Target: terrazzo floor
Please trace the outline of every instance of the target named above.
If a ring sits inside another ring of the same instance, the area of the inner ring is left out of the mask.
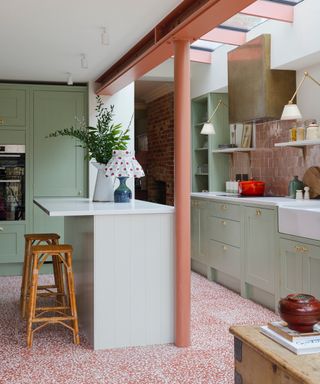
[[[173,345],[167,345],[118,349],[99,351],[92,351],[82,334],[80,347],[73,345],[71,333],[62,327],[56,326],[47,327],[34,335],[33,349],[27,350],[26,345],[25,323],[19,316],[18,306],[20,283],[20,277],[0,277],[0,384],[7,384],[114,384],[233,384],[233,337],[227,332],[231,324],[262,324],[278,318],[275,314],[223,287],[209,281],[198,274],[192,273],[192,346],[188,348],[178,348]]]

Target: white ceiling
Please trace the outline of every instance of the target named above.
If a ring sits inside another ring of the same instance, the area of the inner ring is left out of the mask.
[[[181,0],[116,0],[0,0],[0,80],[63,82],[67,81],[67,72],[72,73],[73,82],[86,82],[95,79],[114,63],[158,23],[165,16],[181,2]],[[109,45],[102,45],[101,40],[102,27],[106,27],[109,35]],[[88,69],[81,68],[80,54],[86,54],[88,65]]]

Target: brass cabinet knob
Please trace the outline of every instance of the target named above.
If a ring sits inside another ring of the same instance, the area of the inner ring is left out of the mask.
[[[222,220],[221,223],[224,227],[225,226],[227,225],[226,221]]]
[[[226,245],[224,245],[223,248],[224,251],[228,251],[226,250],[228,249]]]
[[[222,204],[221,207],[222,210],[227,210],[227,205],[226,204]]]
[[[261,216],[262,213],[260,209],[256,209],[256,214],[257,216]]]
[[[302,247],[302,252],[307,253],[309,250],[307,247]]]
[[[0,125],[3,125],[5,122],[5,120],[1,118],[0,119]]]

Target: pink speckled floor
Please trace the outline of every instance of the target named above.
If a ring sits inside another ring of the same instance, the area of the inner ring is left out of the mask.
[[[233,337],[227,332],[230,324],[263,324],[278,317],[270,311],[242,298],[238,295],[193,273],[192,278],[192,346],[188,348],[179,348],[169,345],[108,350],[95,352],[90,349],[83,336],[79,347],[72,345],[71,333],[61,327],[55,326],[46,328],[35,334],[32,351],[26,348],[25,323],[20,319],[18,308],[20,277],[0,277],[0,384],[7,384],[98,384],[102,383],[113,384],[233,384]]]

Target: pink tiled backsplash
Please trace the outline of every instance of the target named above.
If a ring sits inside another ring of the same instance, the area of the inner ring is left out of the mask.
[[[288,196],[288,184],[295,174],[302,180],[304,174],[307,169],[312,166],[320,166],[320,146],[318,145],[305,147],[305,160],[302,149],[293,147],[281,148],[274,147],[275,143],[289,141],[289,130],[293,123],[289,121],[274,121],[256,124],[256,143],[257,151],[251,152],[251,163],[248,155],[244,153],[235,153],[233,163],[230,162],[230,177],[235,180],[235,175],[248,173],[249,177],[253,177],[254,179],[264,181],[266,184],[265,195]]]

